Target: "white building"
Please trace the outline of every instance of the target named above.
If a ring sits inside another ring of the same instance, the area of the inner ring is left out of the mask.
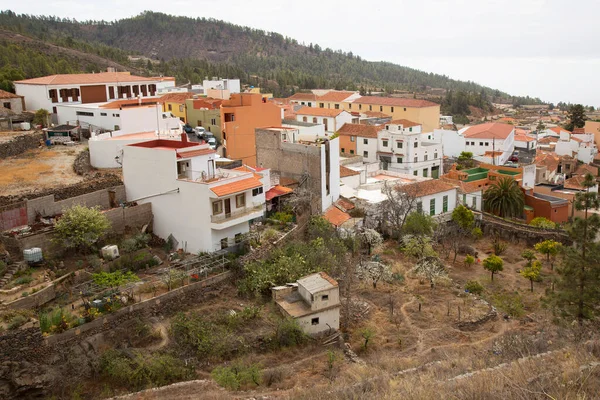
[[[215,168],[215,151],[210,149],[207,144],[189,143],[184,135],[182,141],[168,140],[155,140],[123,146],[123,178],[126,189],[127,200],[142,203],[152,203],[154,231],[158,236],[166,240],[172,235],[177,243],[177,247],[193,253],[201,251],[210,252],[230,246],[241,240],[244,234],[249,231],[251,221],[264,216],[265,206],[265,192],[270,189],[270,175],[268,170],[242,167],[236,170],[223,170]]]
[[[353,123],[354,117],[349,112],[339,109],[329,109],[304,106],[296,112],[297,116],[297,121],[316,123],[324,124],[325,133],[332,134],[341,128],[346,123]]]
[[[457,132],[465,138],[465,151],[473,153],[473,158],[481,162],[497,165],[504,165],[514,152],[514,137],[515,127],[509,124],[497,123],[486,123],[482,124],[466,127]]]
[[[293,128],[298,130],[298,140],[300,141],[315,142],[319,139],[324,139],[327,137],[323,124],[304,122],[299,121],[290,119],[285,119],[281,122],[283,127]]]
[[[537,139],[534,137],[522,132],[516,132],[514,138],[514,145],[516,149],[523,150],[535,150],[537,147]]]
[[[362,156],[365,163],[374,163],[379,161],[377,153],[378,149],[378,133],[382,128],[377,125],[371,125],[348,123],[342,126],[337,132],[340,138],[340,151],[343,156]]]
[[[594,159],[598,152],[598,150],[594,141],[594,136],[592,133],[574,134],[564,130],[560,132],[560,136],[555,146],[555,153],[560,156],[565,155],[571,156],[576,158],[580,161],[587,164],[591,163]]]
[[[453,117],[451,116],[444,116],[440,115],[440,126],[447,125],[452,125],[453,123]]]
[[[441,218],[445,220],[450,218],[453,211],[457,207],[458,192],[456,186],[442,180],[436,179],[422,181],[400,186],[399,190],[407,193],[416,198],[416,211],[424,213],[433,217]]]
[[[239,79],[224,79],[214,78],[211,80],[204,80],[202,86],[202,94],[212,98],[223,99],[228,100],[231,94],[237,94],[241,92],[241,87]]]
[[[77,104],[98,103],[121,99],[145,98],[155,96],[158,86],[165,87],[176,85],[173,77],[143,77],[131,75],[127,72],[101,72],[103,73],[71,74],[54,75],[18,81],[14,82],[16,93],[25,97],[26,110],[34,111],[43,108],[55,114],[57,105],[68,103]]]
[[[182,124],[180,120],[169,112],[162,112],[162,105],[158,104],[156,98],[141,100],[124,100],[107,103],[75,104],[61,104],[56,106],[58,124],[85,125],[89,124],[93,130],[118,131],[122,134],[127,134],[154,131],[158,131],[164,135],[179,135],[182,131]]]
[[[317,107],[317,96],[313,93],[306,93],[298,92],[287,98],[287,101],[292,105],[298,107],[306,106],[309,107]]]
[[[279,307],[284,316],[293,318],[297,321],[304,332],[311,335],[332,333],[339,329],[340,311],[341,306],[338,283],[323,271],[300,278],[297,283],[272,288],[272,297]]]
[[[378,133],[377,153],[382,165],[382,169],[417,176],[438,178],[443,173],[442,168],[443,151],[441,141],[435,141],[433,133],[422,133],[421,125],[407,120],[394,120],[384,126]]]

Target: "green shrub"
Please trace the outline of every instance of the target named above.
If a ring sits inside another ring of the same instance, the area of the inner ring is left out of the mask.
[[[269,228],[265,230],[262,235],[262,240],[266,242],[272,242],[277,239],[279,235],[276,229]]]
[[[29,296],[29,292],[25,291],[23,293],[22,291],[21,297],[25,297]]]
[[[122,241],[120,247],[123,253],[128,253],[133,252],[140,249],[145,248],[149,242],[152,236],[143,233],[139,233],[135,235]]]
[[[18,278],[14,281],[15,285],[23,285],[31,283],[33,280],[33,278],[29,276],[23,276],[19,278]]]
[[[186,314],[182,313],[178,313],[171,321],[171,331],[174,341],[180,346],[188,351],[194,352],[197,357],[217,359],[225,356],[230,353],[235,351],[237,337],[232,334],[231,328],[227,323],[227,319],[221,317],[221,323],[208,320],[205,316],[195,313]]]
[[[483,233],[481,229],[477,227],[472,229],[471,234],[472,235],[474,239],[478,240],[482,238],[483,237]]]
[[[43,311],[39,314],[39,318],[40,330],[44,333],[58,333],[62,332],[70,327],[78,319],[68,311],[58,307],[50,310]]]
[[[556,228],[556,224],[546,218],[542,217],[536,217],[528,224],[531,226],[540,228],[545,229],[554,229]]]
[[[297,320],[290,318],[286,318],[278,324],[275,336],[276,342],[280,347],[289,347],[303,344],[307,341],[308,337],[303,331],[300,326]]]
[[[30,268],[26,268],[26,269],[16,271],[13,276],[15,278],[17,278],[27,276],[31,276],[33,272],[34,271]]]
[[[8,330],[13,330],[17,329],[23,325],[29,320],[26,316],[20,314],[16,314],[10,321],[8,325]]]
[[[8,268],[7,267],[6,263],[5,263],[2,261],[0,261],[0,279],[5,274]]]
[[[286,212],[276,212],[271,218],[282,223],[289,223],[293,221],[293,214]]]
[[[525,312],[523,301],[521,296],[517,293],[500,293],[492,296],[492,302],[495,307],[501,310],[507,314],[513,317],[521,317]]]
[[[499,256],[503,254],[506,250],[508,248],[508,244],[507,243],[502,241],[497,238],[495,238],[493,244],[493,251],[495,255]]]
[[[261,368],[256,364],[247,364],[235,363],[230,366],[220,366],[214,369],[210,374],[217,383],[217,384],[230,390],[238,390],[243,386],[250,385],[259,386],[261,381]]]
[[[484,289],[483,286],[477,281],[471,280],[466,282],[465,286],[465,290],[469,292],[480,296]]]
[[[94,254],[93,255],[89,255],[87,258],[88,265],[94,269],[95,270],[96,270],[100,269],[102,265],[102,261],[101,258]]]
[[[470,255],[467,255],[464,262],[466,266],[470,266],[474,264],[475,260],[474,256]]]

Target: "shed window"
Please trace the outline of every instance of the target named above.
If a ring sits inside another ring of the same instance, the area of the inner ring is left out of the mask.
[[[318,317],[316,318],[312,318],[311,321],[311,325],[319,325],[319,319]]]
[[[322,295],[322,301],[327,301],[329,300],[329,296],[327,295]]]
[[[261,187],[253,189],[252,191],[252,195],[255,196],[256,196],[263,193],[263,188],[261,185]]]
[[[363,139],[363,143],[364,145],[368,145],[368,139]]]
[[[388,140],[382,140],[382,143],[383,147],[388,147]]]
[[[213,213],[213,215],[217,215],[222,213],[223,211],[223,204],[221,200],[220,200],[212,203]]]

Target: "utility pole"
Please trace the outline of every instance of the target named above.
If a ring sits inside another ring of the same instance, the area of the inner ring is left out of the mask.
[[[495,137],[493,137],[493,146],[492,157],[494,167],[496,165],[495,162]]]

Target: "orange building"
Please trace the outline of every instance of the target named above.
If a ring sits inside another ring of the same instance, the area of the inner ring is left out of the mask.
[[[222,134],[226,157],[236,160],[242,160],[243,163],[250,166],[256,166],[256,156],[255,133],[256,128],[281,125],[282,115],[280,107],[273,103],[263,99],[262,95],[253,93],[241,93],[237,94],[232,94],[229,100],[224,100],[221,107]]]

